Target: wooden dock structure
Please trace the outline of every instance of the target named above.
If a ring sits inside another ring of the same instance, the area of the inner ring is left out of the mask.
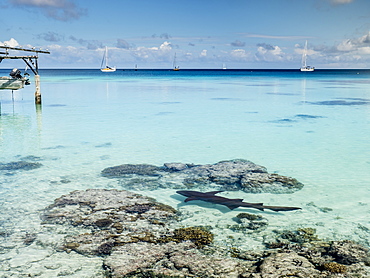
[[[0,52],[0,63],[5,59],[20,59],[24,61],[27,66],[31,69],[34,74],[35,80],[35,104],[41,104],[40,78],[38,70],[39,70],[38,65],[38,53],[50,54],[49,50],[43,50],[34,48],[30,49],[19,47],[12,47],[5,45],[0,46],[1,51]],[[11,90],[23,88],[27,78],[21,76],[19,72],[13,70],[11,73],[11,77],[2,77],[3,85],[0,89],[11,89]],[[37,53],[34,55],[10,55],[9,51],[21,51]],[[15,73],[12,75],[13,71]]]

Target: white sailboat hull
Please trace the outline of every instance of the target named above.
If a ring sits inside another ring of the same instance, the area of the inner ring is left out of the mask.
[[[101,71],[104,72],[115,72],[116,70],[116,68],[114,67],[112,68],[108,67],[106,68],[101,68]]]
[[[310,72],[314,71],[315,68],[313,67],[302,67],[300,70],[300,71],[305,72]]]

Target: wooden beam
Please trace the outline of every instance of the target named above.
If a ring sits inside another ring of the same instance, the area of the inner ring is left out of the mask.
[[[23,60],[26,64],[32,71],[35,75],[38,75],[38,70],[37,64],[36,62],[36,66],[34,64],[32,60],[30,59],[29,58],[27,62],[27,59],[23,58]],[[33,67],[35,66],[35,68]]]
[[[4,46],[0,46],[0,48],[3,48],[9,50],[7,49],[14,50],[18,50],[23,51],[34,52],[41,53],[50,54],[50,52],[48,51],[33,49],[27,49],[19,47],[12,47]]]
[[[39,57],[37,56],[0,56],[0,59],[36,59]]]

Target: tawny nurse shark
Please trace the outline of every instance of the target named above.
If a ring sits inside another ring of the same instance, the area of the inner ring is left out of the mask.
[[[264,206],[263,203],[251,203],[243,202],[243,199],[231,199],[219,196],[214,195],[223,191],[202,192],[194,191],[182,190],[180,191],[176,191],[177,193],[187,197],[183,202],[187,202],[195,200],[199,200],[215,204],[223,205],[227,207],[232,210],[239,207],[245,207],[254,208],[260,210],[268,209],[275,211],[288,211],[302,209],[298,207],[271,206]]]

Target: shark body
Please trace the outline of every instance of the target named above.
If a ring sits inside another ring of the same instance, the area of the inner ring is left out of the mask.
[[[239,207],[245,207],[254,208],[262,211],[265,209],[276,211],[288,211],[302,209],[298,207],[271,206],[264,206],[263,203],[251,203],[243,202],[243,199],[231,199],[219,196],[216,196],[217,193],[224,192],[222,191],[203,192],[184,190],[176,191],[179,194],[187,197],[183,202],[187,202],[195,200],[199,200],[215,204],[223,205],[227,207],[232,210]]]

